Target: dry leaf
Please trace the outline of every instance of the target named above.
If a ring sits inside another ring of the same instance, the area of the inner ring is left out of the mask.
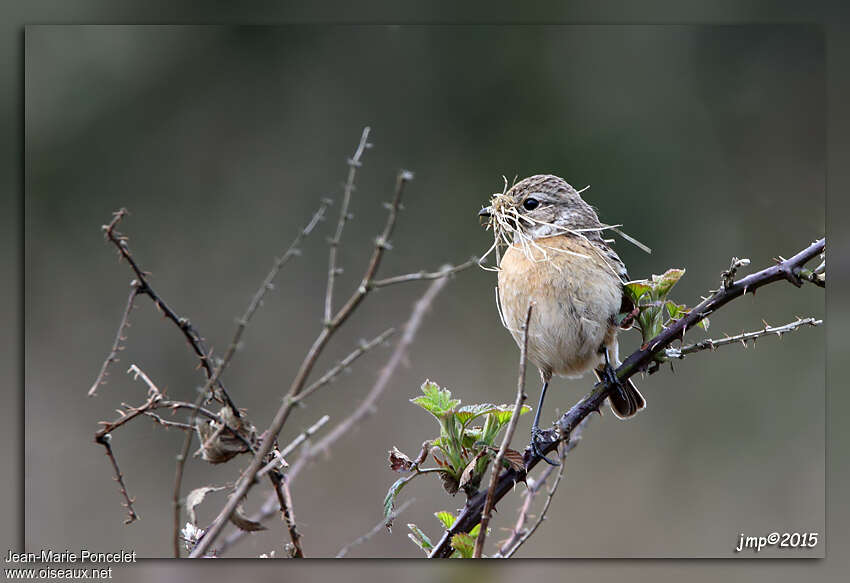
[[[477,461],[482,457],[487,454],[487,450],[482,450],[468,463],[462,474],[459,484],[459,488],[466,488],[473,479],[480,482],[481,475],[475,476],[474,472]],[[477,483],[471,485],[477,487]]]
[[[523,454],[519,451],[507,448],[504,455],[504,459],[508,462],[510,468],[518,472],[522,472],[525,470]]]
[[[235,509],[230,519],[233,524],[243,531],[250,532],[261,531],[267,528],[260,523],[250,520],[244,512],[243,505],[240,503]]]
[[[202,445],[201,449],[202,459],[214,464],[223,463],[242,453],[250,451],[247,444],[240,438],[232,434],[219,423],[213,420],[204,421],[199,420],[196,425],[197,432]],[[233,429],[249,443],[256,443],[256,428],[247,422],[244,416],[237,418],[229,407],[224,405],[219,412],[219,416],[229,427]]]
[[[505,452],[503,459],[507,462],[510,468],[517,472],[518,476],[518,480],[525,483],[526,479],[526,467],[525,469],[523,454],[519,451],[508,448]]]
[[[195,509],[198,505],[202,503],[206,495],[210,492],[218,491],[224,489],[224,487],[216,487],[208,486],[194,489],[187,495],[185,504],[186,506],[187,515],[191,524],[197,527],[197,519]]]
[[[393,446],[393,449],[388,452],[389,454],[388,460],[390,465],[390,469],[397,472],[409,472],[413,464],[412,460],[405,454]]]

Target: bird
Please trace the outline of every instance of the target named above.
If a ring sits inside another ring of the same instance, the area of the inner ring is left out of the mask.
[[[631,380],[619,381],[613,369],[619,365],[617,333],[621,326],[627,327],[635,314],[635,307],[623,290],[629,279],[625,265],[601,234],[605,228],[593,207],[583,200],[580,193],[562,178],[547,173],[524,178],[493,198],[479,213],[496,232],[496,245],[502,240],[508,246],[498,264],[497,301],[502,321],[520,347],[523,341],[523,328],[529,305],[533,305],[528,327],[527,359],[539,369],[542,388],[532,427],[532,450],[551,465],[559,465],[545,456],[539,443],[541,432],[539,422],[546,391],[554,375],[577,379],[592,369],[599,381],[608,380],[614,387],[608,398],[614,414],[621,419],[630,418],[646,406],[645,400]]]

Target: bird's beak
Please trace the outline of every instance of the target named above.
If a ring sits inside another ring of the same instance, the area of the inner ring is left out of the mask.
[[[479,211],[478,215],[479,217],[483,217],[490,218],[492,215],[492,207],[484,207]]]

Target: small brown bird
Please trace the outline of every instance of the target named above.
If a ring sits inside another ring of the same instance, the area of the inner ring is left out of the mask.
[[[479,216],[488,218],[488,224],[508,246],[500,262],[498,273],[498,299],[502,320],[518,344],[522,342],[522,328],[529,304],[534,303],[528,334],[528,358],[539,370],[543,385],[532,429],[532,446],[535,452],[550,464],[557,464],[542,454],[538,444],[540,415],[546,391],[553,374],[576,378],[593,369],[598,379],[609,379],[617,385],[609,398],[614,414],[620,418],[629,418],[645,406],[645,400],[630,379],[623,383],[617,380],[613,366],[619,366],[617,336],[619,315],[631,313],[634,307],[624,294],[623,284],[628,280],[625,265],[602,237],[603,226],[594,210],[569,183],[554,175],[535,175],[518,182],[505,193],[494,195],[490,205],[479,212]]]

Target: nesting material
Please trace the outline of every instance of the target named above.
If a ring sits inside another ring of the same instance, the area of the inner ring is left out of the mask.
[[[551,223],[547,223],[521,213],[518,208],[520,201],[511,195],[506,178],[502,193],[494,193],[490,200],[490,216],[484,226],[488,229],[492,229],[494,237],[493,243],[482,256],[481,267],[486,270],[498,272],[501,261],[502,249],[512,245],[520,249],[530,261],[539,262],[551,261],[552,253],[564,253],[588,259],[587,255],[560,248],[545,245],[546,237],[568,234],[580,237],[589,243],[586,233],[610,230],[647,253],[651,253],[651,249],[619,229],[622,225],[603,225],[591,228],[573,229]],[[529,228],[535,225],[545,225],[551,228],[551,234],[544,238],[533,238],[529,232]],[[495,266],[484,265],[484,260],[491,254],[495,254]],[[597,251],[594,245],[587,246],[604,259],[609,268],[615,271],[603,254]],[[579,195],[590,187],[588,186],[579,191]]]

